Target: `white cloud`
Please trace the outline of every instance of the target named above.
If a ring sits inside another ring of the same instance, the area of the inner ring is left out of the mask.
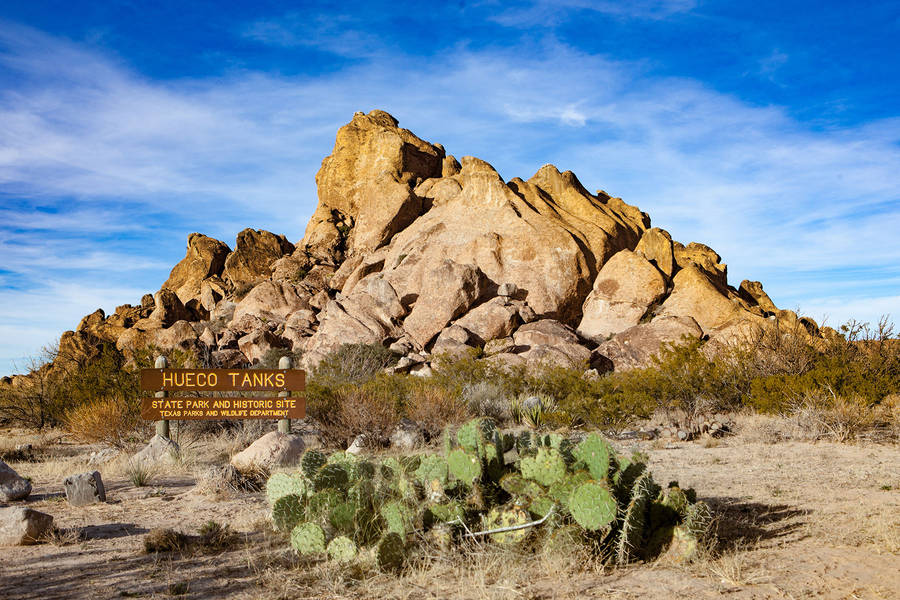
[[[383,107],[423,138],[443,143],[451,153],[476,155],[494,164],[505,177],[528,176],[548,161],[575,172],[590,190],[602,188],[651,213],[655,225],[669,229],[678,240],[706,242],[721,254],[736,282],[743,278],[777,282],[767,288],[778,305],[822,310],[847,298],[852,309],[887,308],[896,297],[870,274],[897,285],[900,248],[890,233],[900,229],[900,117],[843,129],[814,130],[794,120],[782,108],[754,106],[690,80],[651,78],[637,65],[584,54],[548,39],[538,49],[472,50],[462,46],[428,60],[397,54],[370,58],[316,78],[279,76],[242,71],[218,78],[153,82],[106,56],[31,30],[0,24],[0,66],[23,83],[0,91],[0,193],[12,200],[0,207],[0,243],[6,259],[0,280],[24,286],[26,297],[0,293],[0,316],[30,304],[52,312],[21,312],[14,338],[39,347],[31,331],[44,331],[45,314],[54,314],[54,328],[73,328],[79,316],[111,301],[102,274],[125,264],[147,271],[128,280],[129,299],[158,287],[184,248],[172,241],[200,228],[229,242],[244,226],[267,227],[298,240],[315,205],[314,173],[333,144],[335,130],[357,111]],[[77,309],[53,312],[58,290],[41,285],[41,270],[69,258],[69,270],[55,270],[53,276],[79,286]],[[817,303],[807,290],[829,300]]]

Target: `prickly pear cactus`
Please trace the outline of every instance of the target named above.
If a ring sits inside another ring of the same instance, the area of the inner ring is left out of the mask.
[[[385,571],[398,571],[403,567],[406,557],[404,540],[396,532],[388,532],[379,542],[377,548],[377,561],[380,568]]]
[[[299,523],[305,519],[305,502],[303,497],[293,494],[289,494],[280,498],[273,504],[272,511],[272,520],[274,525],[277,530],[285,532],[289,532]]]
[[[326,550],[330,558],[338,562],[348,562],[356,557],[358,551],[355,542],[351,539],[345,536],[338,536],[331,540],[328,545]]]
[[[447,459],[449,472],[457,479],[465,484],[470,485],[480,478],[482,473],[482,463],[478,456],[462,449],[457,449],[450,452]]]
[[[342,533],[351,533],[355,530],[357,506],[351,502],[342,502],[333,507],[329,516],[329,523],[338,531]]]
[[[301,474],[275,473],[268,478],[266,485],[266,497],[271,506],[280,498],[287,495],[292,494],[300,496],[305,496],[308,490],[307,482]]]
[[[524,478],[521,474],[514,472],[505,474],[500,480],[499,484],[502,489],[514,497],[531,498],[541,495],[544,489],[534,481]]]
[[[386,527],[386,531],[396,533],[404,538],[409,531],[412,519],[409,509],[398,501],[392,501],[382,505],[380,512],[385,522]]]
[[[332,463],[324,466],[318,471],[314,479],[315,490],[320,491],[328,489],[341,490],[346,490],[350,481],[349,475],[346,466],[338,463]]]
[[[617,517],[617,502],[605,484],[592,481],[584,483],[574,489],[567,503],[567,508],[575,521],[587,531],[596,531],[610,527]]]
[[[293,528],[291,532],[291,545],[300,555],[306,555],[323,553],[326,551],[325,540],[325,534],[321,527],[313,523],[302,523]]]
[[[303,455],[301,459],[301,468],[304,474],[307,478],[312,479],[321,467],[326,464],[328,457],[323,453],[317,450],[307,450]]]
[[[485,530],[491,530],[512,527],[525,524],[531,521],[528,513],[520,508],[514,507],[499,507],[491,510],[484,518],[483,525]],[[526,539],[531,532],[529,527],[510,531],[494,533],[488,536],[493,542],[506,545],[516,544]]]
[[[590,433],[573,451],[573,456],[585,465],[595,480],[600,481],[604,480],[608,477],[610,468],[610,457],[613,451],[609,444],[599,435],[595,433]]]
[[[523,477],[533,480],[544,486],[550,486],[563,480],[566,475],[566,464],[559,451],[554,448],[544,447],[540,447],[534,457],[525,457],[520,460],[520,466]]]

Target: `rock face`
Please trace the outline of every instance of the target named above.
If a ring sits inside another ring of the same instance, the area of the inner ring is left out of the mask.
[[[589,193],[573,173],[546,164],[529,178],[505,181],[490,164],[468,155],[457,161],[440,146],[420,139],[384,111],[357,114],[337,132],[335,145],[316,176],[319,202],[302,239],[294,246],[285,236],[248,228],[239,233],[234,247],[195,232],[189,236],[186,254],[154,297],[144,296],[139,305],[120,305],[112,316],[96,310],[60,340],[60,347],[81,357],[92,357],[101,342],[112,342],[129,358],[148,345],[193,351],[220,367],[237,367],[271,359],[274,348],[302,354],[302,367],[313,368],[329,353],[348,343],[381,344],[403,355],[395,370],[425,376],[432,372],[431,355],[474,356],[480,351],[492,363],[533,367],[549,364],[597,370],[626,369],[647,364],[663,344],[687,336],[711,340],[710,349],[732,343],[756,328],[783,324],[815,335],[830,335],[808,319],[778,309],[758,282],[744,281],[738,290],[727,283],[727,267],[715,251],[700,243],[680,244],[663,229],[651,227],[649,215],[604,192]]]
[[[7,502],[25,499],[31,494],[32,484],[28,480],[18,475],[18,473],[3,461],[0,459],[0,500]]]

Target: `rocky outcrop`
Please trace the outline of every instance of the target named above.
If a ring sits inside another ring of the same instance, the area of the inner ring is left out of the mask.
[[[340,263],[345,253],[360,254],[372,251],[388,242],[393,236],[414,221],[423,211],[423,199],[412,190],[420,180],[441,176],[444,154],[443,150],[420,139],[407,130],[399,128],[397,120],[385,112],[376,110],[368,114],[356,113],[351,122],[339,129],[333,153],[324,160],[316,176],[319,204],[308,225],[302,246],[309,254],[318,258]]]
[[[225,243],[198,233],[191,233],[188,238],[186,256],[172,270],[168,278],[162,287],[174,292],[183,303],[200,298],[202,283],[207,278],[221,274],[225,265],[226,258],[231,250]]]
[[[102,342],[112,342],[129,357],[145,346],[201,351],[223,368],[257,363],[285,350],[303,354],[303,367],[310,368],[345,343],[382,344],[403,355],[394,370],[421,375],[431,373],[431,355],[486,356],[485,360],[511,366],[560,365],[598,370],[627,369],[647,364],[663,345],[686,337],[707,339],[711,349],[733,343],[760,327],[783,325],[822,336],[815,322],[777,308],[758,282],[744,281],[737,290],[727,283],[727,267],[716,252],[701,243],[680,244],[663,229],[652,227],[648,215],[605,192],[590,193],[573,173],[546,164],[529,178],[505,181],[489,163],[467,155],[458,161],[440,146],[418,138],[383,110],[357,114],[337,132],[335,145],[316,176],[319,202],[302,239],[294,246],[285,236],[249,228],[239,232],[233,252],[222,242],[197,233],[189,235],[187,251],[155,297],[145,296],[138,305],[122,305],[109,317],[101,309],[83,318],[76,331],[65,333],[59,345],[82,357],[90,357]]]
[[[235,250],[226,257],[224,265],[223,279],[236,289],[242,289],[268,278],[271,274],[273,263],[294,251],[294,246],[282,235],[277,235],[267,231],[250,229],[243,229],[238,235]]]

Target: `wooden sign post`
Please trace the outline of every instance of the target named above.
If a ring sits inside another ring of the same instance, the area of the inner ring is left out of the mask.
[[[279,419],[278,430],[286,433],[290,431],[290,419],[305,417],[305,398],[289,396],[292,391],[303,391],[305,387],[305,371],[291,369],[291,358],[283,357],[279,362],[279,370],[253,369],[168,369],[165,357],[157,357],[155,369],[141,369],[141,390],[154,392],[153,398],[141,398],[141,415],[143,419],[157,421],[156,434],[169,437],[169,420],[271,419]],[[210,392],[214,391],[247,392],[277,392],[277,397],[172,397],[169,392]]]

